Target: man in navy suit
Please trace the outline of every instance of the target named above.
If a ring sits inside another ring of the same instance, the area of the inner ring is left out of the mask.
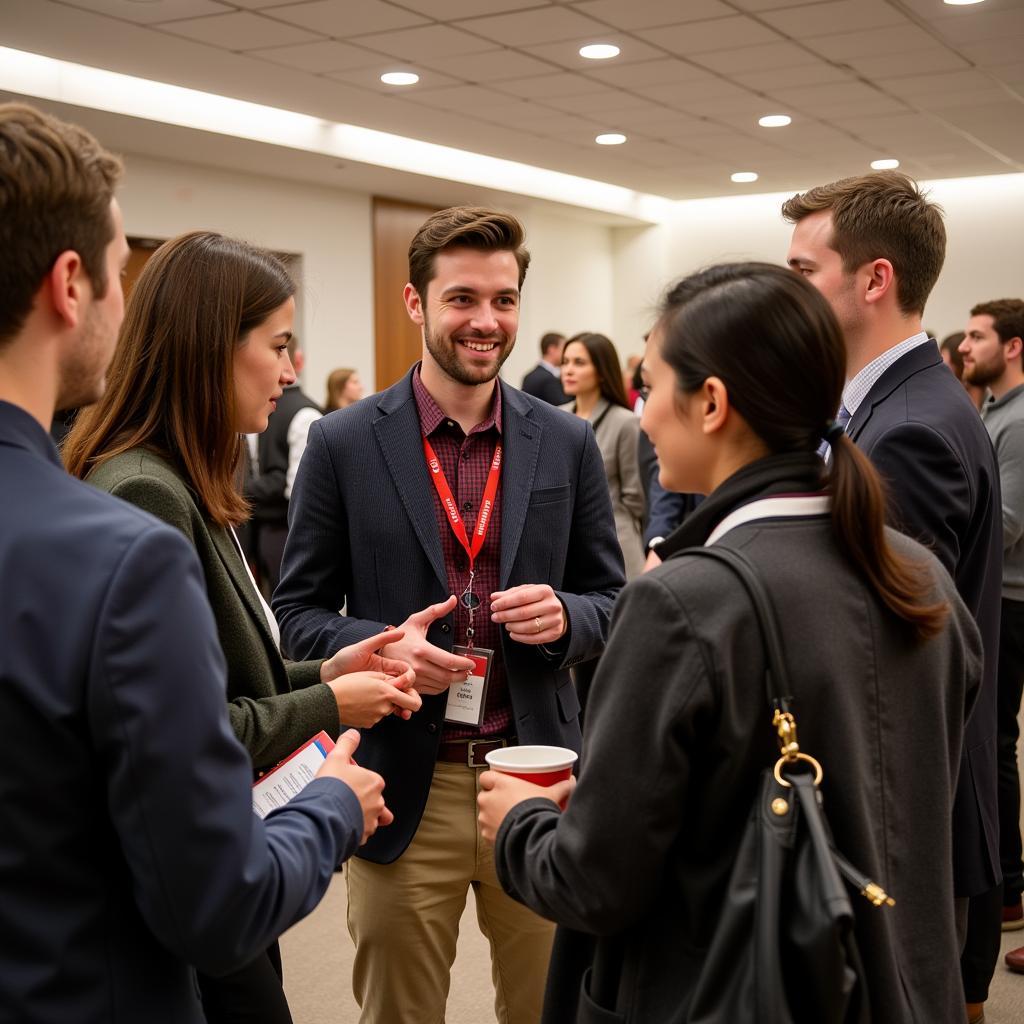
[[[562,388],[560,376],[561,354],[565,339],[563,335],[555,332],[548,332],[543,335],[540,343],[541,359],[537,366],[524,376],[522,384],[522,392],[542,399],[552,405],[560,405],[567,402],[568,398]]]
[[[954,878],[961,934],[966,936],[961,962],[969,1021],[980,1020],[999,949],[1001,910],[996,758],[996,678],[1002,567],[1002,524],[998,466],[989,436],[965,391],[943,363],[937,345],[921,328],[924,306],[943,265],[946,239],[941,213],[905,174],[881,172],[817,187],[785,202],[782,215],[795,224],[787,262],[826,295],[843,329],[847,351],[847,381],[837,419],[879,470],[888,487],[893,525],[931,547],[953,577],[982,634],[986,658],[984,682],[967,726],[953,816]]]
[[[0,832],[0,1020],[25,1024],[203,1024],[194,965],[213,975],[239,969],[318,903],[337,864],[386,818],[379,776],[348,764],[359,734],[344,735],[317,780],[263,823],[252,814],[250,759],[231,731],[226,710],[224,661],[195,551],[177,531],[66,474],[47,431],[55,409],[85,406],[101,397],[124,306],[120,278],[129,253],[114,192],[121,166],[90,135],[23,105],[0,105],[0,441]]]
[[[314,424],[293,491],[282,578],[273,601],[289,655],[303,659],[397,623],[406,635],[387,650],[414,666],[424,708],[408,722],[389,717],[363,734],[362,761],[385,776],[395,820],[389,835],[379,833],[348,868],[350,930],[357,945],[353,984],[364,1024],[415,1024],[443,1019],[459,920],[470,885],[474,888],[480,926],[491,942],[498,1019],[516,1024],[539,1020],[553,926],[504,895],[495,876],[492,851],[477,835],[476,785],[487,752],[514,744],[545,744],[580,749],[579,703],[568,668],[600,654],[624,572],[601,457],[590,425],[500,382],[496,375],[515,343],[521,290],[529,260],[517,219],[484,209],[460,207],[441,211],[426,220],[410,246],[410,282],[403,293],[408,314],[423,332],[422,360],[402,380],[373,399],[331,414]]]

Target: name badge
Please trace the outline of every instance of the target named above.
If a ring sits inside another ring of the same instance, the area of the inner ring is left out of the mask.
[[[489,649],[454,646],[452,650],[453,654],[471,659],[475,664],[468,677],[452,684],[449,688],[444,722],[448,723],[474,727],[481,727],[483,720],[487,688],[494,651]]]

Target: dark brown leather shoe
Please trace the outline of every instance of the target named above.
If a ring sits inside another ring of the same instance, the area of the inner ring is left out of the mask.
[[[1007,953],[1005,957],[1005,963],[1010,970],[1018,973],[1024,973],[1024,946]]]

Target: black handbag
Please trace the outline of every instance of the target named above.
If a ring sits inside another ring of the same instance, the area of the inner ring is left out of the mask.
[[[767,699],[781,754],[774,767],[765,769],[733,866],[720,916],[697,983],[687,1018],[688,1024],[866,1024],[871,1021],[868,984],[853,931],[853,911],[844,878],[877,907],[895,903],[881,888],[857,871],[835,850],[818,787],[823,775],[820,763],[799,748],[780,636],[771,602],[752,563],[736,549],[709,547],[688,549],[685,554],[712,558],[730,568],[741,580],[753,604],[765,646]]]

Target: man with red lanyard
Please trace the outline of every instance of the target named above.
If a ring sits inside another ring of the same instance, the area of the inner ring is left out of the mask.
[[[396,822],[367,843],[348,872],[349,928],[357,947],[353,982],[363,1024],[432,1024],[443,1020],[458,926],[470,885],[474,889],[480,927],[491,943],[497,1019],[505,1024],[531,1024],[539,1019],[552,933],[551,925],[506,896],[496,880],[490,846],[479,840],[476,822],[476,783],[487,751],[515,743],[580,747],[579,704],[568,669],[602,651],[614,600],[625,579],[600,453],[589,425],[498,380],[497,373],[516,341],[521,289],[529,261],[517,219],[484,209],[459,207],[432,214],[412,240],[405,307],[424,335],[422,361],[394,387],[314,423],[292,494],[289,537],[274,605],[288,656],[305,659],[395,624],[405,635],[387,650],[414,666],[424,708],[407,723],[391,716],[363,734],[359,762],[383,774]]]

